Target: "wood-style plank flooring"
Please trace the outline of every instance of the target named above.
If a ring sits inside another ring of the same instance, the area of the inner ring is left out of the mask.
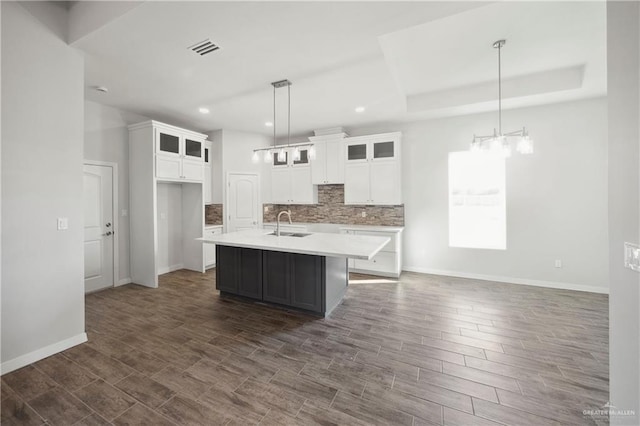
[[[86,296],[86,326],[90,341],[2,377],[2,425],[22,424],[89,425],[201,425],[234,424],[293,425],[331,424],[464,425],[567,425],[602,424],[608,421],[583,415],[583,410],[598,408],[608,401],[608,298],[604,295],[405,273],[399,281],[354,275],[343,303],[326,319],[219,296],[215,288],[214,275],[180,271],[162,276],[158,290],[129,285]]]

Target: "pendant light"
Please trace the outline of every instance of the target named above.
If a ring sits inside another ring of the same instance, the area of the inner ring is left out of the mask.
[[[501,50],[507,42],[503,39],[493,43],[493,47],[498,50],[498,130],[494,128],[493,135],[483,136],[474,135],[471,145],[471,151],[477,152],[480,151],[489,151],[502,154],[505,158],[511,156],[512,150],[511,144],[512,140],[516,139],[516,150],[522,154],[529,154],[533,153],[533,141],[530,137],[526,128],[511,132],[502,133],[502,98],[501,71]]]
[[[311,161],[316,155],[311,156],[311,151],[315,151],[312,143],[304,143],[290,144],[291,128],[290,124],[291,118],[291,82],[287,79],[270,83],[273,87],[273,145],[268,148],[259,148],[253,150],[252,163],[259,163],[259,152],[264,150],[264,156],[263,158],[265,163],[272,163],[275,155],[277,162],[287,162],[287,151],[293,146],[293,161],[300,161],[301,158],[300,147],[308,147],[308,157]],[[287,143],[282,145],[276,145],[276,89],[287,86]]]

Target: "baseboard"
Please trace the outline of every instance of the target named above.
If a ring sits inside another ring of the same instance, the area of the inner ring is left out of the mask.
[[[159,268],[158,269],[158,275],[162,275],[171,272],[176,271],[182,269],[184,269],[184,264],[179,264],[175,265],[172,265],[167,267]]]
[[[55,343],[18,357],[8,361],[3,362],[0,366],[0,376],[38,361],[87,341],[88,339],[86,333],[82,333],[72,337]]]
[[[132,283],[132,279],[129,277],[121,279],[116,283],[116,287]]]
[[[526,279],[511,277],[498,276],[478,274],[454,271],[433,269],[410,266],[405,266],[402,271],[422,273],[443,276],[449,276],[453,277],[474,279],[486,281],[490,281],[523,285],[569,290],[580,291],[603,294],[609,294],[609,288],[582,285],[571,283],[558,282],[539,280]]]

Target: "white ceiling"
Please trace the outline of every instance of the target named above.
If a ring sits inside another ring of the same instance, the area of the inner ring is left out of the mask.
[[[383,122],[397,122],[496,109],[497,55],[491,44],[502,37],[508,40],[503,52],[504,107],[516,107],[598,96],[606,93],[606,15],[605,2],[510,2],[489,4],[453,2],[144,2],[72,44],[86,53],[86,98],[161,120],[203,131],[224,128],[263,133],[273,132],[263,124],[273,120],[273,89],[269,83],[286,78],[291,79],[292,134],[306,134],[315,129],[339,126],[351,127]],[[208,37],[222,48],[202,58],[186,48]],[[279,135],[286,124],[286,89],[277,89]],[[107,95],[90,89],[93,85],[109,87]],[[197,111],[200,106],[207,106],[212,112],[204,116]],[[354,108],[361,105],[367,108],[363,114],[355,113]]]

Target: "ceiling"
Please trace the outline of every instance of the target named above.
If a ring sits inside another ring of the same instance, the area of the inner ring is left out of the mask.
[[[223,128],[268,134],[274,130],[265,126],[265,121],[273,121],[273,89],[269,83],[286,78],[291,80],[291,132],[295,135],[307,134],[316,129],[339,126],[356,127],[376,123],[390,123],[479,112],[497,109],[497,51],[491,47],[495,40],[505,38],[508,42],[502,51],[504,108],[511,108],[606,95],[606,11],[604,2],[354,2],[150,2],[135,3],[71,44],[85,52],[87,99],[171,123],[205,131]],[[278,135],[286,128],[286,89],[276,90]],[[222,48],[203,57],[191,51],[188,47],[208,37]],[[108,94],[90,89],[95,86],[108,86]],[[208,107],[211,113],[202,115],[197,108]],[[357,114],[354,107],[365,106],[365,111]]]

